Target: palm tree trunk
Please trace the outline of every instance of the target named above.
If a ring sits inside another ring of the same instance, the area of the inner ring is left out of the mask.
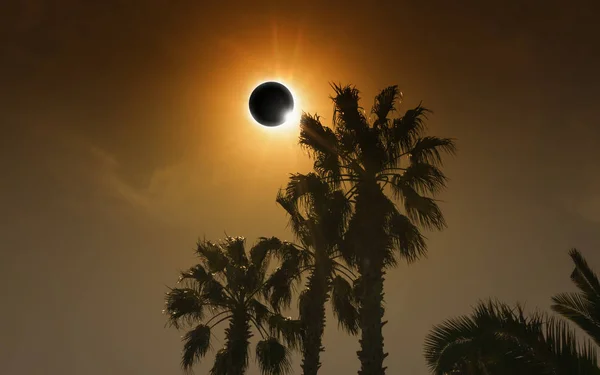
[[[245,372],[248,366],[249,348],[249,341],[252,335],[250,328],[249,317],[245,311],[234,312],[229,327],[224,331],[227,339],[226,346],[228,353],[228,370],[227,374],[234,375],[244,375]]]
[[[358,185],[356,203],[356,213],[361,233],[356,244],[359,258],[358,271],[360,276],[359,297],[359,323],[361,331],[360,345],[361,349],[357,353],[362,366],[358,375],[384,375],[386,368],[382,365],[385,358],[382,328],[385,323],[382,321],[384,313],[383,301],[384,267],[384,260],[388,250],[386,227],[386,217],[387,213],[386,199],[382,190],[375,180]]]
[[[365,259],[362,267],[361,278],[361,290],[359,314],[361,333],[361,337],[359,341],[361,349],[357,353],[362,366],[358,375],[384,375],[386,369],[383,365],[384,358],[388,355],[384,351],[384,346],[382,328],[385,323],[382,320],[384,314],[383,301],[383,284],[384,280],[383,266],[383,262],[372,259]]]
[[[325,305],[329,297],[328,292],[328,276],[316,260],[315,268],[308,280],[307,285],[307,302],[305,308],[300,312],[303,326],[303,333],[302,362],[301,366],[304,375],[316,375],[321,367],[320,354],[324,349],[322,345],[322,340],[325,324]]]

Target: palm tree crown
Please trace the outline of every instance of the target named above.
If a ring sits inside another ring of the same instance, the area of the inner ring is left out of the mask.
[[[282,307],[290,307],[292,291],[303,274],[308,274],[305,289],[300,293],[299,300],[300,323],[302,328],[302,367],[304,375],[316,375],[320,367],[320,352],[324,350],[322,340],[325,324],[325,304],[331,299],[334,313],[341,327],[355,335],[358,330],[358,314],[353,291],[354,276],[352,271],[342,263],[337,247],[342,236],[350,210],[350,206],[342,191],[334,191],[313,172],[305,176],[293,175],[287,189],[278,193],[277,202],[288,214],[291,227],[300,244],[271,239],[271,244],[275,255],[280,259],[281,265],[273,274],[274,281],[267,283],[267,293],[273,307],[278,310]],[[301,199],[305,204],[303,213],[298,204]]]
[[[225,346],[217,352],[213,367],[210,371],[210,375],[243,375],[248,367],[249,349],[249,341],[252,336],[252,325],[262,338],[256,346],[256,358],[263,374],[274,375],[287,374],[290,370],[288,349],[279,341],[280,337],[292,344],[297,341],[290,326],[290,322],[274,312],[260,300],[267,277],[268,258],[268,249],[260,242],[252,248],[248,255],[245,250],[245,240],[241,237],[228,237],[219,243],[200,241],[196,249],[201,263],[180,274],[179,287],[171,289],[166,296],[166,307],[165,311],[168,315],[168,323],[178,329],[186,327],[191,328],[183,338],[184,344],[182,363],[183,369],[190,370],[193,365],[206,355],[211,346],[211,330],[221,323],[228,321],[229,325],[225,330]]]
[[[562,375],[599,375],[600,371],[597,363],[596,348],[590,340],[578,342],[575,332],[568,327],[565,320],[540,313],[525,315],[521,306],[514,308],[496,301],[478,304],[472,315],[447,320],[441,324],[434,326],[425,341],[425,357],[433,373],[437,375],[448,374],[476,374],[491,375],[518,374],[545,375],[549,374]],[[587,333],[596,345],[600,345],[600,284],[596,275],[578,250],[573,249],[568,253],[576,266],[570,277],[580,291],[576,293],[562,293],[553,297],[553,310],[574,323]]]
[[[333,129],[322,126],[319,115],[302,114],[300,144],[305,147],[313,158],[315,174],[334,189],[342,188],[346,199],[352,204],[353,212],[340,248],[347,262],[357,268],[359,275],[357,290],[360,308],[361,348],[359,355],[362,375],[380,375],[385,374],[382,329],[384,268],[396,264],[397,254],[411,263],[426,253],[425,239],[418,228],[443,229],[446,224],[440,209],[432,197],[446,186],[446,178],[439,168],[443,152],[454,153],[456,148],[452,139],[426,136],[424,120],[429,111],[420,105],[398,118],[387,118],[395,109],[401,95],[397,86],[388,87],[377,95],[372,109],[373,121],[369,121],[359,105],[359,92],[354,86],[332,85],[335,91]],[[388,196],[387,192],[404,204],[402,211]],[[296,181],[302,181],[303,175],[296,175]]]
[[[552,299],[554,303],[551,308],[556,312],[562,315],[577,325],[589,335],[596,345],[600,345],[600,283],[596,274],[589,266],[585,259],[577,249],[573,249],[568,253],[574,262],[575,268],[571,274],[571,280],[580,291],[576,293],[564,293],[556,295]]]
[[[432,329],[425,341],[425,358],[433,374],[498,375],[512,374],[519,375],[599,375],[600,371],[598,367],[595,349],[589,342],[578,343],[575,332],[562,320],[541,313],[525,314],[523,307],[518,304],[514,307],[497,301],[489,300],[478,304],[471,315],[446,320]]]

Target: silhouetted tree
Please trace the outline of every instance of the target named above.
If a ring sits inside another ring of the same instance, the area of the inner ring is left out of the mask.
[[[354,87],[333,85],[336,94],[333,98],[334,106],[333,129],[323,126],[318,115],[302,114],[300,144],[305,147],[313,158],[315,174],[334,189],[343,188],[347,200],[352,204],[353,212],[341,249],[347,262],[356,267],[359,277],[356,290],[359,302],[359,324],[361,333],[359,357],[362,375],[382,375],[386,372],[383,363],[385,357],[382,331],[384,310],[383,305],[384,270],[396,263],[397,255],[411,263],[426,253],[425,239],[418,228],[441,229],[446,225],[441,211],[432,196],[445,187],[446,179],[440,168],[443,152],[455,153],[455,145],[452,139],[426,136],[424,120],[428,110],[420,105],[408,111],[400,118],[387,118],[393,112],[401,94],[396,86],[387,87],[377,95],[372,110],[374,120],[369,122],[359,104],[359,91]],[[292,177],[299,185],[307,177],[299,174]],[[390,198],[388,192],[402,203],[403,211]]]
[[[301,183],[291,182],[289,191],[278,193],[277,201],[287,212],[292,230],[299,241],[299,245],[274,238],[269,239],[281,265],[273,274],[273,283],[268,283],[266,290],[272,305],[277,309],[290,306],[292,289],[302,274],[308,274],[305,288],[299,295],[299,313],[302,330],[302,367],[304,375],[316,375],[321,366],[320,354],[323,350],[322,339],[326,322],[325,305],[331,299],[333,310],[342,328],[355,335],[358,331],[358,314],[352,286],[354,276],[352,271],[342,264],[337,248],[350,212],[350,205],[341,190],[333,190],[315,174],[308,174]],[[300,198],[306,202],[304,213],[300,211],[297,203]]]
[[[438,375],[452,374],[479,375],[506,375],[510,374],[521,375],[595,375],[600,374],[600,370],[597,365],[595,348],[590,342],[578,343],[575,332],[568,327],[566,322],[543,313],[534,313],[527,316],[520,305],[514,307],[495,301],[487,301],[478,304],[470,316],[463,316],[447,320],[433,328],[425,339],[425,358],[433,374]]]
[[[245,240],[241,237],[228,237],[219,243],[200,241],[196,249],[201,263],[180,274],[180,286],[172,289],[166,294],[166,311],[169,323],[176,328],[191,328],[184,337],[182,365],[185,370],[190,370],[193,365],[206,355],[211,346],[211,330],[220,323],[228,322],[229,326],[225,330],[225,346],[217,352],[210,375],[243,375],[248,367],[249,351],[249,341],[252,336],[252,325],[262,338],[256,345],[256,359],[263,374],[274,375],[287,374],[291,369],[288,349],[280,341],[282,335],[288,343],[295,343],[299,337],[294,332],[293,322],[282,318],[260,300],[267,277],[268,257],[268,249],[260,243],[254,246],[247,255],[245,248]]]
[[[448,374],[514,374],[599,375],[600,371],[598,367],[595,349],[592,343],[586,340],[581,344],[577,342],[575,332],[569,329],[565,321],[539,313],[526,316],[519,304],[514,309],[503,303],[491,302],[480,303],[471,315],[447,320],[441,324],[434,327],[427,337],[425,343],[425,357],[433,373],[437,375]],[[552,298],[553,302],[552,309],[573,322],[586,332],[597,345],[599,344],[600,300],[600,284],[596,275],[591,269],[584,258],[576,249],[572,249],[569,253],[576,267],[570,276],[580,292],[559,294]]]
[[[588,265],[585,259],[577,249],[572,249],[569,254],[575,264],[575,268],[571,275],[571,280],[580,291],[576,293],[564,293],[556,295],[552,299],[554,303],[552,309],[574,323],[587,333],[594,341],[596,345],[600,345],[600,283],[597,276]]]

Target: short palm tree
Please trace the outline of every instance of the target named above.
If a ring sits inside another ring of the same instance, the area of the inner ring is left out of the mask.
[[[537,313],[526,318],[520,305],[511,310],[505,303],[491,302],[478,304],[471,316],[450,319],[434,327],[427,337],[425,344],[425,357],[433,373],[437,375],[453,373],[460,374],[520,374],[595,375],[600,374],[596,358],[595,347],[588,340],[578,345],[575,333],[569,329],[563,320]],[[596,275],[578,250],[573,249],[568,253],[576,266],[570,277],[580,291],[576,293],[562,293],[553,297],[553,310],[574,323],[587,333],[596,345],[600,345],[600,283]]]
[[[290,369],[288,348],[279,341],[282,335],[289,342],[295,342],[293,330],[285,327],[289,322],[277,315],[260,300],[265,283],[267,279],[268,250],[259,243],[246,254],[244,237],[228,237],[219,243],[200,241],[196,249],[201,263],[180,274],[179,287],[171,289],[166,296],[166,311],[169,323],[176,328],[191,328],[184,337],[184,345],[182,359],[182,367],[187,370],[205,356],[211,347],[211,332],[220,323],[228,322],[229,326],[225,330],[225,346],[217,352],[210,375],[243,375],[248,366],[250,338],[252,337],[252,325],[262,338],[256,346],[256,359],[263,374],[274,375],[286,374]]]
[[[575,293],[564,293],[556,295],[552,298],[553,302],[552,309],[574,323],[587,333],[596,344],[600,346],[600,283],[597,276],[589,266],[580,252],[576,249],[572,249],[569,254],[574,263],[575,267],[571,275],[571,280],[575,284],[579,291]]]
[[[299,245],[274,238],[268,239],[281,265],[273,274],[273,282],[268,284],[267,293],[274,308],[289,307],[293,288],[303,274],[308,274],[305,288],[299,295],[299,312],[302,331],[302,369],[304,375],[316,375],[321,366],[320,354],[323,350],[322,339],[326,322],[325,305],[331,299],[333,310],[341,327],[355,335],[358,330],[358,314],[353,291],[354,274],[342,263],[337,248],[350,212],[350,206],[342,191],[334,191],[316,175],[310,173],[299,183],[293,178],[286,193],[280,191],[276,202],[287,211],[293,232],[300,243]],[[307,203],[305,212],[301,212],[297,204],[300,199]]]
[[[383,305],[383,283],[386,268],[395,264],[399,256],[410,263],[426,253],[425,239],[418,228],[441,229],[447,226],[441,211],[432,197],[446,186],[446,178],[440,169],[443,153],[455,153],[455,145],[452,139],[426,136],[424,120],[429,111],[420,105],[398,118],[387,117],[395,110],[401,95],[397,86],[388,87],[377,95],[371,111],[374,119],[370,122],[359,105],[359,92],[355,87],[332,85],[335,90],[333,128],[322,126],[319,116],[304,114],[301,120],[300,144],[306,148],[314,160],[314,169],[319,178],[334,189],[343,188],[346,198],[352,205],[353,211],[341,249],[347,262],[356,267],[359,277],[357,288],[359,304],[359,324],[361,333],[359,357],[362,375],[382,375],[386,372],[383,363],[385,357],[382,331],[384,310]],[[392,197],[402,203],[403,210],[389,197],[391,191]],[[295,175],[296,180],[301,183],[305,176]]]
[[[514,307],[495,301],[486,301],[478,304],[471,315],[447,320],[433,328],[425,339],[425,358],[433,374],[438,375],[454,374],[461,375],[599,375],[600,371],[597,365],[595,349],[589,342],[578,343],[575,332],[568,327],[566,322],[539,312],[527,316],[520,305]]]

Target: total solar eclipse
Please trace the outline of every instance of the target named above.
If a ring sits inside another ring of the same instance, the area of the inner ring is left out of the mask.
[[[287,116],[294,110],[294,99],[290,90],[284,85],[278,82],[270,81],[261,84],[256,87],[251,94],[249,100],[249,107],[250,113],[254,120],[263,126],[274,127],[281,125],[286,122]]]

